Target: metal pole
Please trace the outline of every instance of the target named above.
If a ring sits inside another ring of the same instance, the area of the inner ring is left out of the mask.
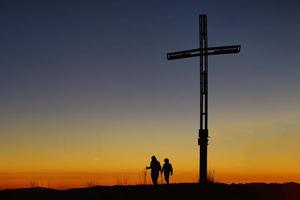
[[[208,95],[207,97],[208,89],[208,73],[207,75],[208,70],[208,66],[207,43],[207,19],[206,15],[199,15],[199,31],[200,55],[200,125],[198,141],[198,145],[200,145],[199,174],[199,183],[203,184],[207,183],[207,154],[208,134],[208,116],[207,118],[208,110]]]

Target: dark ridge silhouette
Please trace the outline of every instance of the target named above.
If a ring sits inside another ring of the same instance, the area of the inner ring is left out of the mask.
[[[179,200],[196,198],[198,199],[221,200],[219,199],[238,200],[300,200],[300,184],[292,183],[280,184],[251,183],[253,184],[233,184],[229,185],[225,184],[209,184],[205,185],[193,184],[181,184],[159,185],[155,186],[149,185],[125,186],[97,186],[89,188],[72,189],[64,190],[58,190],[41,188],[19,189],[0,190],[0,200],[22,200],[26,199],[35,200],[46,200],[50,199],[61,200],[87,200],[100,199],[145,200],[162,199]]]

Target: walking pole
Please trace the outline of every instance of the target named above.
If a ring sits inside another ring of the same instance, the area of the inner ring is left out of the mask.
[[[147,183],[147,169],[144,169],[144,185],[148,184]]]

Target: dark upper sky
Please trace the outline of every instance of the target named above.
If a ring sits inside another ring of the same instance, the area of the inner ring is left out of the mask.
[[[236,123],[233,119],[255,119],[259,116],[274,119],[287,119],[296,122],[299,116],[300,98],[299,92],[300,76],[299,58],[300,30],[299,22],[300,16],[300,2],[292,0],[282,1],[191,0],[187,1],[163,0],[133,0],[63,1],[59,0],[29,1],[1,0],[0,7],[0,126],[7,128],[1,131],[4,137],[12,137],[19,134],[14,128],[23,123],[41,124],[47,127],[55,126],[55,123],[78,122],[80,127],[80,120],[109,121],[113,124],[126,121],[125,132],[138,124],[148,129],[146,125],[165,122],[165,126],[172,127],[175,121],[180,121],[175,125],[189,127],[196,132],[198,127],[199,75],[199,63],[197,58],[172,61],[166,59],[166,52],[194,48],[198,48],[198,14],[208,14],[208,36],[209,46],[242,44],[240,54],[209,57],[210,116],[217,127],[220,121]],[[38,132],[28,131],[29,136],[37,136]]]
[[[24,107],[24,103],[52,107],[51,103],[64,105],[72,98],[76,107],[80,104],[85,104],[90,101],[112,105],[111,99],[115,99],[116,103],[130,103],[131,98],[140,101],[146,101],[150,98],[161,100],[166,93],[180,93],[186,89],[188,93],[195,93],[197,77],[197,59],[192,59],[170,62],[165,59],[165,52],[198,47],[198,14],[208,14],[209,45],[214,46],[219,45],[242,44],[241,54],[232,56],[228,55],[210,59],[212,84],[221,95],[224,88],[221,82],[228,85],[232,84],[233,90],[242,93],[247,89],[255,96],[265,92],[263,87],[267,87],[273,93],[279,93],[275,90],[288,90],[295,86],[300,71],[297,60],[300,29],[298,25],[300,3],[293,1],[253,1],[249,2],[235,1],[190,1],[186,2],[178,1],[28,1],[2,1],[0,6],[1,16],[0,49],[1,105],[15,103],[17,107]]]

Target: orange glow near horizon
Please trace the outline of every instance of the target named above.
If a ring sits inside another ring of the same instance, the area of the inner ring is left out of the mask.
[[[168,112],[151,112],[145,117],[145,113],[133,113],[128,117],[128,113],[121,113],[110,116],[103,116],[98,113],[79,113],[75,115],[65,116],[60,119],[53,120],[46,118],[33,118],[3,119],[1,127],[0,156],[1,160],[0,173],[0,188],[30,187],[30,182],[34,185],[58,188],[85,187],[87,183],[103,185],[128,184],[141,184],[141,174],[150,161],[151,156],[155,154],[162,163],[164,158],[169,158],[174,168],[174,176],[170,181],[175,182],[197,182],[199,155],[199,148],[197,144],[197,131],[198,123],[196,114],[179,115]],[[263,113],[258,116],[238,110],[230,115],[220,108],[211,108],[212,124],[209,130],[210,139],[208,149],[208,166],[210,171],[214,172],[216,181],[228,183],[241,182],[300,182],[300,160],[299,156],[300,148],[298,143],[300,140],[299,115],[291,109]],[[279,116],[290,116],[287,119]],[[215,109],[220,110],[217,114]]]
[[[0,142],[3,150],[0,154],[1,158],[0,175],[0,189],[38,186],[62,189],[66,188],[85,187],[92,185],[143,184],[144,168],[148,165],[153,154],[162,162],[164,158],[169,157],[174,169],[174,175],[171,180],[173,183],[186,182],[197,182],[198,166],[198,148],[194,132],[190,129],[188,123],[172,125],[172,120],[167,120],[163,122],[146,124],[142,122],[136,124],[126,121],[116,126],[109,124],[99,126],[94,124],[81,122],[69,124],[57,124],[52,128],[44,124],[31,126],[20,124],[16,127],[2,128],[6,132],[5,139]],[[231,183],[262,182],[300,182],[300,160],[298,155],[300,148],[297,143],[300,139],[299,134],[290,134],[299,132],[299,127],[288,124],[279,128],[276,122],[270,123],[261,119],[257,121],[239,121],[235,124],[226,123],[226,119],[220,122],[214,121],[218,126],[211,128],[210,132],[211,136],[208,155],[208,164],[210,172],[218,182]],[[17,141],[9,133],[20,135]],[[147,184],[151,183],[148,170]],[[257,132],[263,133],[257,138]],[[104,131],[108,134],[97,134]],[[123,130],[127,130],[125,135]]]
[[[61,189],[88,187],[99,185],[113,186],[114,185],[137,185],[144,184],[144,171],[133,173],[134,172],[121,173],[58,173],[12,173],[8,174],[1,173],[0,189],[19,188],[42,187]],[[246,183],[255,182],[276,183],[299,182],[300,178],[300,174],[279,175],[270,173],[268,174],[258,174],[250,173],[247,175],[236,173],[230,173],[226,174],[213,174],[214,179],[216,182],[227,183]],[[195,183],[198,179],[197,174],[192,172],[179,172],[171,177],[172,183]],[[151,184],[150,175],[148,171],[146,178],[146,184]],[[159,182],[161,185],[161,178],[159,178]]]

